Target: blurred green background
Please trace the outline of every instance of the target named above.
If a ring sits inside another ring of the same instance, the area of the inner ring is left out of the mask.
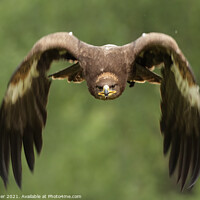
[[[48,118],[46,127],[43,133],[44,143],[41,155],[37,156],[34,174],[31,174],[23,157],[23,183],[21,192],[17,187],[10,169],[9,189],[5,190],[2,181],[0,181],[0,194],[69,194],[80,194],[85,200],[130,200],[135,199],[140,200],[151,199],[156,200],[175,199],[200,199],[200,183],[198,182],[192,192],[180,193],[173,179],[168,178],[168,162],[162,153],[162,137],[159,130],[160,108],[159,102],[160,98],[159,86],[144,84],[136,84],[134,88],[127,88],[121,97],[113,101],[106,102],[96,100],[89,94],[86,84],[69,84],[64,81],[54,81],[51,88],[48,106]],[[55,0],[0,0],[0,7],[0,93],[0,97],[3,98],[9,78],[17,66],[39,38],[47,34],[60,31],[73,31],[74,35],[86,42],[96,45],[103,45],[109,43],[120,45],[133,41],[144,32],[162,32],[170,35],[175,38],[191,64],[196,75],[197,80],[200,84],[200,54],[199,50],[200,44],[200,0],[171,0],[167,1],[155,0]],[[65,62],[53,65],[51,70],[55,71],[66,66]]]

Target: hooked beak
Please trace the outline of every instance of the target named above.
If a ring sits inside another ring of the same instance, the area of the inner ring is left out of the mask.
[[[106,98],[109,94],[109,86],[108,85],[104,85],[103,90],[105,96]]]
[[[109,86],[108,85],[104,85],[103,87],[103,91],[98,93],[98,95],[104,96],[107,97],[117,92],[114,90],[110,90]]]

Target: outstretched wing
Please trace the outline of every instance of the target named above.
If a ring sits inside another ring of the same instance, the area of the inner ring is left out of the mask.
[[[23,61],[12,76],[10,81],[0,109],[0,174],[6,187],[8,180],[8,172],[10,157],[11,155],[12,166],[15,179],[19,187],[21,187],[22,166],[21,165],[21,150],[23,146],[27,162],[31,171],[34,167],[34,145],[36,148],[37,153],[40,153],[42,146],[42,129],[45,124],[47,115],[46,108],[48,94],[51,82],[47,76],[47,72],[53,60],[58,60],[62,59],[67,60],[78,61],[79,50],[78,50],[79,40],[70,34],[66,33],[56,33],[44,37],[36,43],[28,55]],[[66,73],[64,78],[67,78]],[[70,72],[73,72],[72,68]]]
[[[163,150],[165,155],[170,151],[169,162],[169,172],[170,176],[177,170],[177,183],[181,183],[181,189],[183,189],[186,183],[191,188],[195,183],[199,176],[200,168],[200,102],[199,87],[196,83],[189,64],[174,40],[170,37],[166,35],[157,33],[151,33],[149,34],[145,34],[137,40],[131,44],[132,57],[133,63],[130,75],[128,81],[134,81],[134,77],[135,71],[141,72],[139,76],[145,79],[146,73],[142,75],[142,71],[137,66],[145,68],[145,71],[150,69],[154,66],[160,65],[162,63],[164,67],[162,68],[161,95],[162,98],[161,103],[161,107],[162,115],[160,123],[161,131],[164,137],[164,146]]]

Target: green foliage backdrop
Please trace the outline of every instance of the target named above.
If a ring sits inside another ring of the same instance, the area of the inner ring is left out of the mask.
[[[173,179],[168,179],[168,166],[167,159],[162,156],[162,137],[159,130],[160,108],[159,103],[160,99],[159,86],[144,84],[136,84],[134,88],[128,88],[120,98],[109,102],[95,100],[89,93],[85,83],[79,85],[69,84],[64,81],[54,81],[50,93],[48,107],[48,120],[43,134],[44,140],[43,150],[40,156],[37,156],[35,169],[33,176],[29,171],[23,155],[23,185],[21,191],[17,188],[10,169],[10,178],[8,189],[4,189],[2,181],[0,181],[0,194],[78,194],[82,195],[82,199],[91,200],[107,199],[112,200],[178,199],[200,199],[200,183],[198,183],[192,192],[180,193]],[[52,32],[65,31],[71,31],[83,41],[97,45],[103,45],[109,43],[120,45],[133,41],[144,32],[163,32],[174,37],[193,67],[198,83],[200,83],[200,62],[199,58],[200,36],[200,25],[199,21],[200,15],[200,1],[174,0],[165,1],[157,0],[108,0],[34,0],[0,0],[0,97],[2,98],[5,92],[7,83],[12,73],[36,41],[41,37]],[[55,71],[66,66],[64,62],[54,64],[51,70]]]

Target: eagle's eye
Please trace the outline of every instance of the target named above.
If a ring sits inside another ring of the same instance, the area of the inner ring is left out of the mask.
[[[103,90],[103,86],[97,86],[95,87],[99,90]]]
[[[117,84],[114,84],[109,87],[112,89],[114,89],[115,88]]]

